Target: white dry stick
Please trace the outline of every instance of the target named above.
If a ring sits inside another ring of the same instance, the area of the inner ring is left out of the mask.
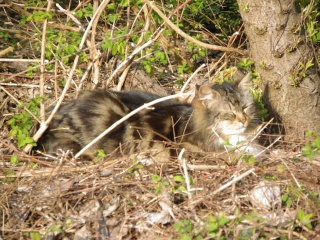
[[[184,173],[187,189],[187,193],[190,199],[190,184],[188,172],[185,159],[183,156],[183,155],[185,151],[184,147],[179,154],[178,159],[180,162],[182,166]]]
[[[40,96],[43,100],[44,96],[44,89],[45,81],[44,77],[45,67],[45,62],[46,38],[46,33],[47,29],[48,19],[46,18],[43,23],[42,37],[41,42],[41,55],[40,60],[41,58],[40,67],[40,77],[39,82]],[[45,107],[43,101],[41,101],[40,104],[40,117],[41,123],[45,122]],[[46,11],[49,11],[51,7],[52,3],[52,0],[49,0],[48,3]],[[32,148],[32,145],[30,144],[25,148]]]
[[[205,198],[214,196],[215,195],[218,193],[231,186],[235,183],[239,181],[243,178],[247,176],[255,171],[255,168],[253,168],[249,170],[235,178],[229,182],[223,185],[208,195],[207,195],[204,197],[193,202],[192,204],[194,205],[199,203],[205,199]]]
[[[20,87],[35,88],[39,88],[39,85],[31,84],[24,84],[8,83],[0,83],[0,86],[11,86]]]
[[[202,65],[197,68],[199,69],[196,69],[196,70],[188,79],[182,88],[180,92],[184,92],[187,86],[194,76],[202,69],[207,65],[203,64]]]
[[[186,160],[183,156],[185,149],[183,148],[179,154],[178,159],[182,166],[184,173],[185,180],[186,182],[187,190],[187,194],[190,200],[191,200],[191,192],[193,191],[200,190],[204,190],[201,188],[191,188],[190,185],[190,179],[188,174],[188,170],[189,166],[186,162]]]
[[[0,62],[34,62],[38,63],[41,62],[41,59],[16,59],[4,58],[0,58]],[[49,61],[47,60],[45,60],[45,63],[49,63]]]
[[[187,164],[187,167],[192,170],[211,170],[213,169],[218,170],[227,169],[227,166],[225,165],[222,166],[218,165],[199,165]]]
[[[66,10],[63,8],[57,3],[56,2],[56,7],[62,12],[72,19],[78,26],[81,31],[85,31],[85,30],[80,21],[74,16],[76,14],[73,12],[69,12],[71,11]]]

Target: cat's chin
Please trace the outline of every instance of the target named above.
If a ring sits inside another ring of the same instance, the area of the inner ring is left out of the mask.
[[[221,130],[221,134],[224,136],[234,136],[238,137],[237,135],[241,134],[245,132],[246,128],[245,126],[231,126],[233,127],[227,126],[229,127],[222,127]],[[214,129],[213,130],[214,132]]]

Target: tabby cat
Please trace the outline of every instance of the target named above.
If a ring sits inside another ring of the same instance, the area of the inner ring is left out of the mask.
[[[212,86],[202,86],[197,90],[192,104],[182,103],[175,100],[170,100],[155,104],[153,108],[145,109],[127,120],[86,151],[86,155],[93,157],[99,149],[103,149],[105,153],[111,153],[118,147],[122,153],[128,154],[137,151],[143,151],[164,145],[164,142],[172,141],[178,143],[187,143],[206,151],[217,151],[225,146],[234,146],[243,141],[249,142],[250,135],[259,127],[260,121],[256,115],[257,111],[252,97],[249,92],[251,77],[250,72],[240,81],[233,83],[216,84]],[[121,92],[101,90],[92,91],[83,91],[78,99],[61,106],[50,125],[38,144],[41,148],[50,153],[55,152],[59,149],[69,149],[76,153],[115,122],[133,110],[144,104],[159,98],[156,94],[137,92]],[[255,147],[255,143],[250,143],[246,150],[255,154],[260,149]]]

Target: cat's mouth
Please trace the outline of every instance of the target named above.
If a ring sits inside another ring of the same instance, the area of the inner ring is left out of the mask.
[[[236,127],[238,128],[234,128],[222,129],[223,136],[224,135],[226,136],[231,135],[236,135],[244,133],[244,132],[246,128],[244,127]]]
[[[236,135],[244,133],[246,129],[246,124],[241,123],[231,124],[229,123],[231,122],[224,122],[212,127],[212,131],[215,132],[219,132],[224,135],[226,136],[229,135]]]

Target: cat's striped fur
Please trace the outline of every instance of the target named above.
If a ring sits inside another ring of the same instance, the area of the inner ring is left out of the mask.
[[[174,100],[170,100],[156,104],[152,109],[144,109],[120,125],[86,152],[90,156],[94,156],[98,149],[103,149],[105,153],[111,153],[121,145],[121,151],[127,154],[136,151],[142,151],[159,146],[159,142],[170,141],[181,143],[186,142],[196,146],[206,151],[216,151],[222,148],[223,144],[235,145],[241,141],[247,141],[249,135],[256,130],[260,123],[253,99],[249,92],[251,77],[250,73],[243,79],[235,83],[216,84],[212,86],[201,86],[196,92],[196,97],[191,105]],[[43,137],[39,141],[39,147],[51,153],[61,149],[72,149],[76,153],[116,121],[138,107],[160,97],[151,93],[131,92],[121,92],[101,90],[83,91],[77,99],[61,106]],[[255,148],[250,145],[249,150],[254,152]]]

